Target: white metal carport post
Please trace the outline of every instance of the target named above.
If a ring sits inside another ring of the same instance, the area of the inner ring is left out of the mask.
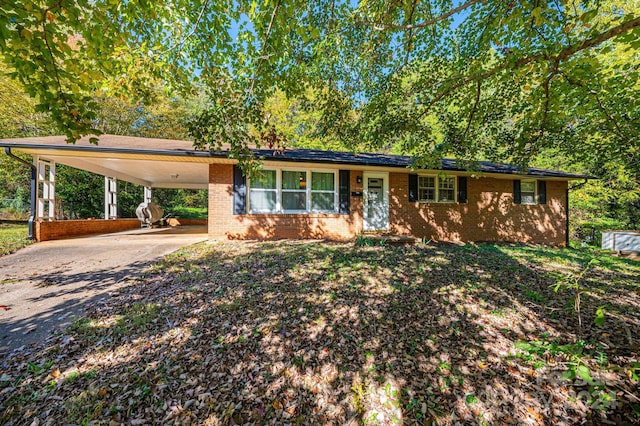
[[[111,177],[105,176],[105,213],[104,215],[105,219],[117,219],[117,180],[115,177]]]
[[[37,206],[36,219],[42,219],[55,220],[55,168],[56,166],[54,161],[41,160],[37,155],[34,159],[37,170]]]
[[[149,203],[151,202],[152,198],[152,188],[147,186],[145,186],[144,189],[144,197],[143,202],[148,204]]]

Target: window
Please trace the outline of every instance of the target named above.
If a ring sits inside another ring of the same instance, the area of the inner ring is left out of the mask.
[[[436,176],[418,176],[418,197],[419,201],[436,201]]]
[[[455,177],[446,177],[444,178],[438,178],[439,185],[438,190],[438,202],[455,202]]]
[[[521,183],[521,204],[536,204],[536,180],[522,180]]]
[[[264,170],[260,177],[251,181],[249,185],[249,212],[254,213],[296,213],[317,212],[332,213],[337,212],[337,171],[277,170]]]
[[[546,188],[547,186],[546,181],[542,180],[529,179],[525,180],[515,179],[513,182],[514,187],[513,188],[514,204],[520,204],[531,205],[540,204],[542,205],[547,204],[547,192]]]
[[[282,206],[284,211],[303,211],[307,210],[307,175],[306,171],[282,171]]]
[[[251,209],[252,212],[272,212],[276,211],[277,201],[276,170],[263,170],[259,178],[251,180],[251,187],[249,197]]]
[[[336,192],[335,177],[335,173],[331,172],[312,172],[311,203],[311,211],[327,211],[332,212],[336,210],[336,203],[335,196]]]
[[[418,201],[423,202],[436,202],[451,203],[456,201],[455,193],[456,195],[455,177],[427,176],[418,176]]]

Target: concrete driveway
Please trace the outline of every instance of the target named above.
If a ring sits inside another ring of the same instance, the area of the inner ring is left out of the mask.
[[[127,284],[130,278],[140,275],[153,260],[181,248],[207,239],[207,227],[181,227],[177,228],[143,229],[89,237],[36,243],[8,256],[0,257],[0,305],[4,306],[0,311],[0,355],[5,354],[24,345],[45,340],[55,330],[67,325],[83,312],[85,306],[108,297],[110,293]]]

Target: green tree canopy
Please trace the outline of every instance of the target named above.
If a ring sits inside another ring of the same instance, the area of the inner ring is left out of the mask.
[[[373,0],[355,2],[335,0],[242,2],[199,0],[123,2],[108,0],[49,1],[7,0],[0,5],[0,50],[29,94],[37,99],[39,111],[47,111],[71,141],[94,130],[99,98],[108,92],[149,99],[158,85],[187,93],[197,84],[207,88],[208,102],[201,114],[191,122],[190,131],[197,144],[214,148],[229,142],[240,157],[259,134],[267,144],[276,139],[264,104],[278,89],[318,114],[313,124],[317,133],[346,145],[377,149],[393,147],[425,161],[445,153],[465,160],[481,156],[524,163],[547,146],[562,147],[567,154],[615,151],[638,160],[640,37],[640,3],[636,0],[579,0],[559,1],[519,0],[444,0],[392,2]],[[602,134],[597,143],[583,145],[586,134]],[[311,87],[316,96],[305,97]]]
[[[187,101],[177,97],[169,97],[161,90],[156,89],[153,95],[154,102],[148,105],[125,98],[109,96],[96,97],[97,111],[92,125],[103,133],[136,136],[183,139],[188,136],[186,124],[200,98]],[[7,68],[0,64],[0,138],[52,135],[56,126],[45,113],[37,113],[34,100],[28,96],[20,83],[7,77]],[[104,206],[104,177],[68,166],[58,165],[56,192],[62,203],[62,214],[68,218],[102,217]],[[19,206],[21,210],[29,206],[30,174],[29,168],[0,152],[0,199],[4,199],[0,208]],[[177,206],[185,205],[202,207],[206,205],[206,194],[202,196],[202,191],[167,189],[158,189],[154,194],[166,209],[173,209]],[[119,213],[120,217],[134,217],[136,208],[142,200],[143,187],[121,181],[118,187]],[[29,155],[17,154],[29,162]]]

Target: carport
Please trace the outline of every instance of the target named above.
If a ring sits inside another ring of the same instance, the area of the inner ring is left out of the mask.
[[[144,201],[151,200],[153,188],[207,189],[210,163],[231,163],[225,153],[194,150],[193,143],[188,141],[109,135],[101,135],[97,145],[92,143],[87,135],[74,144],[68,144],[64,136],[37,137],[0,140],[0,145],[7,155],[13,156],[16,151],[32,156],[34,164],[26,164],[32,168],[30,235],[40,241],[81,235],[112,232],[139,227],[137,219],[122,219],[117,217],[117,180],[125,181],[144,186]],[[105,176],[105,190],[104,218],[97,220],[59,220],[55,211],[56,189],[56,164],[61,164]],[[192,221],[182,221],[182,224],[197,224]]]

